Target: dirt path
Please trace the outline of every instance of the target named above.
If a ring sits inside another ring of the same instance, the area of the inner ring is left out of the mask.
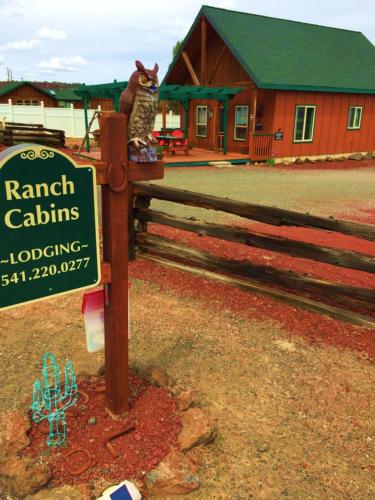
[[[370,498],[375,496],[374,474],[375,470],[374,442],[375,428],[373,391],[375,380],[374,366],[352,351],[307,345],[301,339],[291,338],[274,323],[250,321],[223,309],[221,313],[213,312],[209,305],[136,279],[132,288],[132,323],[131,358],[133,366],[160,365],[175,378],[195,388],[203,405],[208,405],[219,422],[220,434],[215,443],[205,448],[194,451],[191,456],[203,465],[200,472],[202,490],[188,497],[211,500],[261,498]],[[86,351],[80,307],[81,296],[76,294],[0,314],[1,348],[0,376],[2,381],[0,412],[19,405],[21,396],[31,393],[34,378],[40,375],[40,357],[48,349],[61,361],[67,358],[74,360],[76,370],[94,371],[102,362],[102,355],[89,355]]]

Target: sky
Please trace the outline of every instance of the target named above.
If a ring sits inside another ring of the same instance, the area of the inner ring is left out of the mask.
[[[77,82],[91,84],[127,80],[135,68],[134,61],[139,58],[147,68],[158,62],[160,67],[159,74],[160,80],[164,76],[172,57],[172,49],[176,42],[184,38],[201,7],[203,0],[104,0],[0,0],[0,80],[6,80],[6,68],[10,68],[14,80]],[[229,9],[359,31],[360,31],[375,45],[375,0],[212,0],[204,4]]]

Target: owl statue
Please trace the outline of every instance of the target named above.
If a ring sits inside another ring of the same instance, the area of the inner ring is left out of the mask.
[[[157,73],[160,67],[156,63],[153,69],[146,69],[140,61],[135,62],[137,69],[130,77],[127,87],[122,93],[120,97],[120,111],[129,117],[128,134],[128,141],[138,149],[148,146],[156,142],[152,134],[158,109],[159,91],[159,85]]]

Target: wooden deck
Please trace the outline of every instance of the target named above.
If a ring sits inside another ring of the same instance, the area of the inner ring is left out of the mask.
[[[194,148],[189,151],[189,156],[185,155],[182,151],[175,154],[171,154],[165,155],[163,159],[165,166],[171,167],[173,166],[177,167],[188,166],[207,166],[214,162],[226,162],[234,164],[245,164],[250,161],[249,156],[237,153],[233,153],[229,152],[225,155],[221,153],[216,153],[212,151],[199,148]],[[88,153],[86,151],[82,151],[82,157],[91,158],[97,160],[101,159],[100,149],[96,148]]]
[[[174,154],[168,154],[164,156],[163,160],[166,166],[201,166],[208,165],[212,162],[227,162],[237,164],[249,162],[249,155],[228,152],[225,156],[223,153],[217,153],[213,151],[199,148],[193,148],[189,150],[189,157],[182,152]]]

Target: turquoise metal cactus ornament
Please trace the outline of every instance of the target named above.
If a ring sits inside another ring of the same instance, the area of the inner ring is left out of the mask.
[[[48,447],[54,446],[59,447],[65,442],[67,428],[65,414],[66,410],[76,404],[78,396],[78,388],[76,383],[76,379],[72,362],[68,361],[65,366],[65,378],[63,390],[60,382],[60,371],[55,358],[51,353],[45,353],[43,357],[43,386],[39,380],[34,381],[33,392],[33,400],[31,408],[33,421],[39,423],[44,420],[49,421],[49,434],[47,440]]]

